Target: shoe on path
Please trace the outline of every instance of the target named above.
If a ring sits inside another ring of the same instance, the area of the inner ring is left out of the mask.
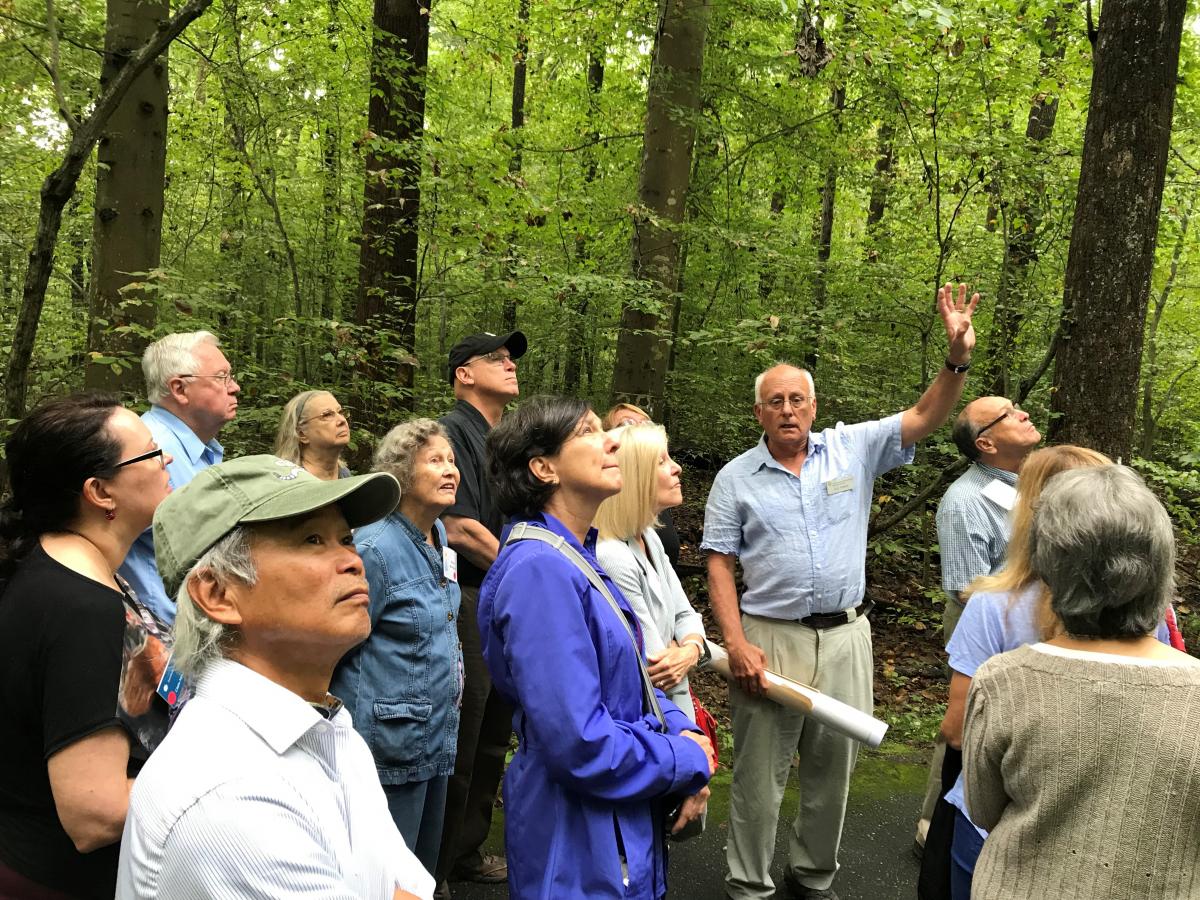
[[[450,876],[450,881],[459,882],[469,882],[489,884],[507,881],[507,865],[503,856],[485,855],[478,866],[472,869],[458,868],[454,869]]]

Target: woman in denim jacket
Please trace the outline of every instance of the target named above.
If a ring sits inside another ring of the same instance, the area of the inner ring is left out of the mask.
[[[437,517],[454,502],[459,479],[451,446],[441,426],[429,419],[418,419],[393,428],[377,447],[373,469],[395,475],[403,490],[398,508],[383,520],[356,531],[355,544],[363,560],[370,593],[371,635],[339,663],[330,691],[344,702],[356,727],[371,748],[393,819],[410,848],[429,872],[435,872],[443,822],[447,782],[454,766],[462,686],[462,663],[456,623],[460,602],[455,553],[447,546],[444,527]]]

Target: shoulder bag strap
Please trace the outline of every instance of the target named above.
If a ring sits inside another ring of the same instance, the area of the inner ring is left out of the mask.
[[[535,540],[551,545],[578,568],[605,598],[614,613],[623,626],[633,645],[641,676],[645,705],[666,730],[667,726],[651,680],[642,658],[642,654],[635,635],[623,611],[598,573],[578,551],[562,537],[539,526],[521,521],[513,526],[506,541],[506,545],[523,540]]]

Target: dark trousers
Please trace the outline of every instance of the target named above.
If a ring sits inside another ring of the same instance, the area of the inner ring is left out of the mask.
[[[461,609],[458,621],[458,631],[464,657],[464,687],[454,772],[447,786],[445,817],[436,875],[439,882],[446,879],[454,868],[477,868],[482,860],[481,847],[490,831],[494,802],[503,771],[512,733],[512,711],[494,691],[481,652],[481,643],[477,620],[479,587],[462,585],[461,590]]]

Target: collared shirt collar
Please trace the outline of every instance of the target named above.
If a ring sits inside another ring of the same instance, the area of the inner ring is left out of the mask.
[[[276,754],[283,754],[311,729],[324,721],[323,717],[302,697],[241,664],[227,659],[221,659],[206,667],[198,680],[196,694],[224,707],[258,735]],[[340,708],[331,721],[340,725],[348,713]]]
[[[158,405],[152,405],[147,414],[154,417],[173,433],[177,437],[193,465],[197,464],[206,449],[212,452],[213,462],[219,462],[223,457],[223,446],[214,438],[207,443],[203,442],[185,422],[168,410]]]
[[[989,477],[997,479],[1011,486],[1015,486],[1018,479],[1017,473],[995,467],[980,461],[975,461],[975,464],[983,474]]]
[[[785,471],[789,471],[769,452],[767,436],[764,432],[755,448],[753,448],[757,458],[757,468],[760,469],[765,466],[770,466]],[[808,455],[818,455],[826,449],[824,434],[810,430],[808,437]]]

